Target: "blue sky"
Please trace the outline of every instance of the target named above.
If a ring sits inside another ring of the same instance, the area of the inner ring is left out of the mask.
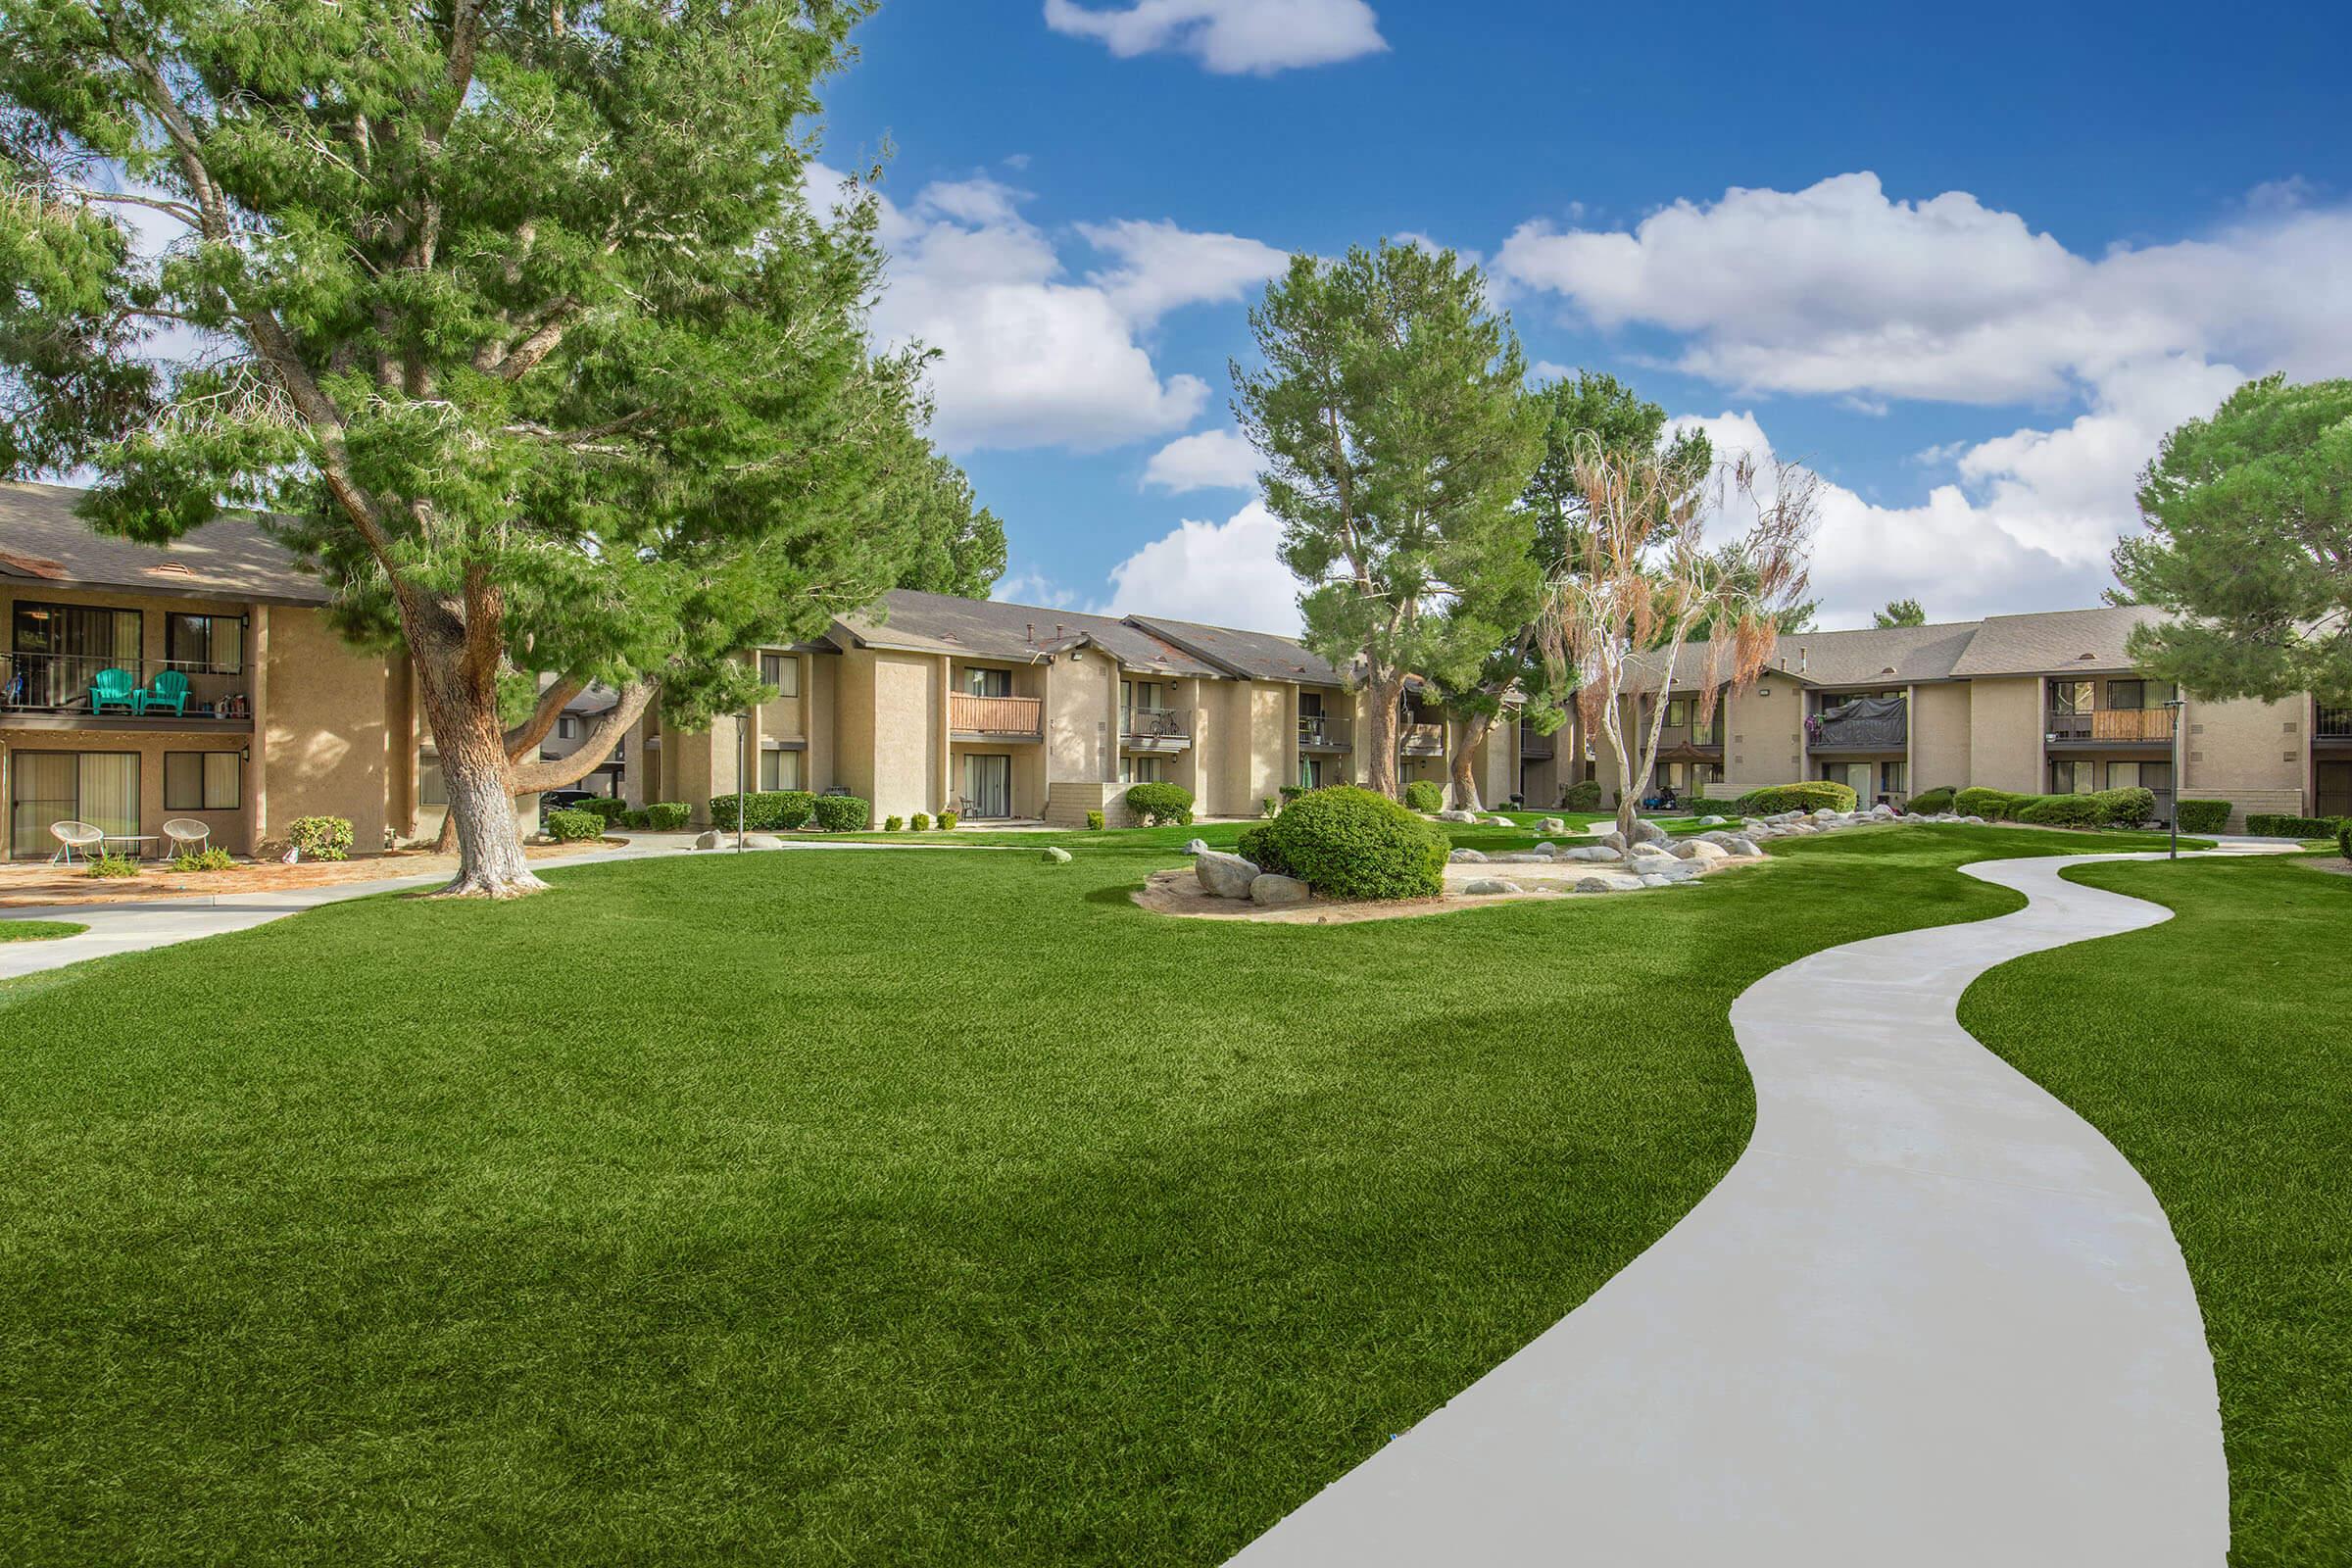
[[[1084,609],[1137,608],[1283,629],[1293,591],[1229,436],[1227,356],[1247,351],[1245,309],[1283,255],[1414,233],[1482,258],[1536,363],[1611,369],[1730,446],[1768,447],[1831,479],[1815,562],[1827,624],[1853,624],[1890,594],[1916,594],[1937,618],[2094,602],[2108,544],[2132,523],[2132,476],[2163,432],[2252,373],[2352,374],[2352,156],[2340,73],[2352,26],[2341,8],[1990,7],[1935,15],[1880,6],[1615,8],[1357,0],[891,0],[859,35],[864,59],[831,90],[824,161],[852,169],[888,144],[894,283],[880,325],[939,345],[940,434],[1007,524],[1013,559],[1004,595]]]

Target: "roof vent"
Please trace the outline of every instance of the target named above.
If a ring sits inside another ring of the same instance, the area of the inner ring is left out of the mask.
[[[163,563],[144,568],[146,574],[184,577],[193,577],[192,567],[180,563]]]
[[[2087,662],[2094,661],[2095,655],[2090,652],[2084,652],[2078,656],[2080,661]]]
[[[1801,675],[1806,671],[1808,664],[1807,650],[1801,644],[1798,651],[1799,656],[1798,662],[1798,671]]]
[[[1884,666],[1881,672],[1884,675],[1894,675],[1896,671],[1894,666]]]

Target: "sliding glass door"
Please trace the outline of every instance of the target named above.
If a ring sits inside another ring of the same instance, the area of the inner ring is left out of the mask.
[[[46,857],[56,849],[49,825],[64,820],[86,821],[108,834],[131,835],[139,832],[140,760],[137,753],[81,753],[16,751],[10,759],[10,845],[18,858]]]
[[[1011,816],[1009,755],[965,754],[963,760],[963,795],[968,814],[976,818],[1003,818]]]

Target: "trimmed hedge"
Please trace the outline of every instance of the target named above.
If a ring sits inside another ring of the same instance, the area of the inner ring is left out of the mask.
[[[1558,808],[1583,812],[1598,811],[1601,805],[1602,792],[1597,780],[1586,779],[1567,786],[1562,792]]]
[[[353,843],[353,826],[349,819],[336,816],[314,815],[295,818],[287,827],[287,841],[307,858],[333,861],[346,859]]]
[[[911,831],[918,832],[928,831],[932,824],[930,814],[922,812],[915,812],[909,819],[909,827]]]
[[[1179,785],[1162,782],[1146,782],[1131,786],[1124,794],[1125,804],[1143,825],[1190,824],[1193,820],[1194,796]]]
[[[866,800],[851,796],[822,796],[814,798],[814,824],[819,830],[835,832],[862,830],[869,824],[871,816],[870,805]]]
[[[1857,793],[1847,785],[1830,780],[1814,780],[1751,790],[1740,798],[1736,808],[1747,814],[1761,816],[1791,810],[1814,810],[1826,808],[1845,812],[1853,811],[1859,803]]]
[[[2266,813],[2247,815],[2247,833],[2258,836],[2303,839],[2334,839],[2347,824],[2352,824],[2352,818],[2327,818]]]
[[[1693,815],[1713,814],[1731,816],[1742,814],[1741,802],[1735,800],[1717,800],[1700,797],[1683,802],[1680,808]]]
[[[2336,834],[2337,847],[2341,856],[2348,860],[2352,860],[2352,818],[2347,818]]]
[[[817,798],[812,792],[792,790],[749,793],[740,797],[734,794],[715,796],[709,801],[711,823],[722,828],[732,828],[737,820],[737,805],[739,797],[743,804],[743,825],[747,830],[770,832],[800,829],[809,824]]]
[[[1405,784],[1402,791],[1402,803],[1413,811],[1432,814],[1445,809],[1445,797],[1443,789],[1432,781],[1417,780]]]
[[[1388,900],[1437,896],[1443,889],[1443,869],[1451,847],[1447,837],[1402,805],[1366,789],[1343,785],[1308,793],[1272,820],[1243,832],[1239,852],[1264,870],[1298,878],[1319,894],[1346,899]]]
[[[903,817],[896,815],[888,815],[885,820],[883,826],[883,831],[893,833],[901,831],[905,825]]]
[[[645,825],[651,831],[675,831],[683,829],[688,825],[691,814],[690,807],[684,802],[650,803],[644,809]]]
[[[1930,790],[1909,798],[1906,809],[1915,814],[1940,814],[1954,809],[1954,801],[1957,791],[1952,787],[1946,786]]]
[[[1961,814],[1980,816],[1991,820],[2013,819],[2016,812],[2025,802],[2034,798],[1981,787],[1970,787],[1958,791],[1954,799],[1954,809]]]
[[[590,811],[598,815],[609,824],[622,819],[629,809],[625,801],[619,798],[599,796],[578,802],[574,808]]]
[[[2106,820],[2106,808],[2093,794],[2067,794],[2029,799],[2018,810],[2016,820],[2033,825],[2072,827],[2103,826]]]
[[[2124,787],[2098,792],[2093,798],[2101,803],[2105,812],[2104,821],[2111,826],[2134,828],[2144,825],[2153,817],[2155,809],[2155,797],[2152,791],[2143,787]]]
[[[567,843],[600,839],[606,826],[606,818],[599,812],[582,808],[561,808],[548,813],[544,824],[547,832],[558,841]]]
[[[2216,833],[2225,828],[2233,807],[2231,802],[2224,800],[2182,800],[2177,802],[2176,818],[2180,831],[2194,833]]]

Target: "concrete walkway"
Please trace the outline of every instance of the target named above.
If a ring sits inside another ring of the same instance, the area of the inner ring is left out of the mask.
[[[2165,1216],[2143,1180],[2093,1128],[1981,1046],[1956,1023],[1957,998],[1984,970],[2025,954],[2162,922],[2162,906],[2061,881],[2059,870],[2099,856],[1978,862],[1967,874],[2026,893],[2028,908],[1993,920],[1870,939],[1812,955],[1756,982],[1730,1014],[1759,1099],[1754,1139],[1725,1180],[1670,1233],[1554,1327],[1281,1522],[1233,1560],[1244,1568],[1451,1564],[1718,1565],[2219,1568],[2228,1550],[2228,1490],[2214,1375],[2191,1284]]]

